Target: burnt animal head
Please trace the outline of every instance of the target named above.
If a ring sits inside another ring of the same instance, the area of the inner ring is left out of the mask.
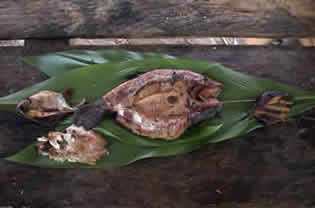
[[[253,116],[258,120],[263,122],[264,124],[269,125],[276,123],[286,121],[288,112],[290,112],[292,104],[293,105],[294,104],[292,96],[290,94],[281,92],[266,92],[261,95],[262,96],[257,97],[256,102],[252,111],[251,110],[251,115]]]

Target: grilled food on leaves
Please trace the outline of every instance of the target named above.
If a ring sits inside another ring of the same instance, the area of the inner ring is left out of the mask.
[[[33,118],[44,118],[63,114],[67,113],[72,112],[76,109],[71,107],[70,106],[67,102],[65,97],[64,94],[46,90],[45,91],[41,91],[20,102],[17,106],[18,110],[19,109],[27,115]]]
[[[260,121],[264,122],[267,125],[275,124],[276,123],[285,121],[287,117],[288,112],[290,112],[292,104],[293,105],[294,104],[292,96],[290,94],[281,92],[265,92],[260,96],[256,99],[256,103],[251,113],[254,117]]]
[[[63,162],[65,161],[91,164],[91,165],[95,164],[97,160],[104,156],[108,155],[108,152],[106,148],[107,143],[104,137],[97,133],[91,130],[89,131],[84,130],[82,127],[77,127],[73,125],[66,129],[66,133],[58,132],[49,132],[47,137],[42,137],[38,138],[38,143],[36,144],[37,150],[41,155],[47,156],[51,159]]]
[[[104,118],[107,114],[115,114],[118,122],[136,134],[152,138],[158,138],[168,140],[173,140],[181,136],[187,128],[203,120],[211,118],[222,108],[223,104],[217,98],[223,88],[222,84],[197,73],[184,70],[158,69],[141,75],[118,86],[93,103],[83,106],[75,113],[74,122],[77,126],[82,126],[86,129],[90,129],[98,125]]]

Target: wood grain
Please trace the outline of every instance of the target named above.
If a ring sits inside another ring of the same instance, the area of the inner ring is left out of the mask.
[[[215,206],[220,208],[231,207],[278,207],[312,207],[315,202],[315,178],[314,174],[315,156],[315,144],[312,136],[315,132],[314,123],[302,119],[298,122],[291,122],[260,130],[234,140],[222,143],[205,146],[199,150],[192,153],[174,157],[143,160],[126,167],[114,169],[45,169],[20,165],[0,160],[0,205],[10,205],[16,207],[108,207],[112,208],[141,207],[179,207],[186,208]],[[126,47],[136,51],[155,51],[180,56],[219,62],[241,72],[280,81],[311,90],[315,90],[315,73],[314,69],[315,49],[311,48],[244,47],[218,47],[214,48],[206,47],[146,47]],[[57,50],[69,49],[66,45],[50,42],[46,50],[45,41],[36,41],[37,48],[12,48],[0,54],[0,94],[5,95],[43,79],[40,73],[35,74],[35,70],[22,63],[16,56],[41,54],[48,51]],[[0,157],[8,156],[33,141],[36,136],[43,134],[46,130],[13,115],[6,113],[0,113]],[[29,70],[33,70],[35,79],[20,83],[22,75],[28,76]],[[2,87],[8,80],[19,84],[18,89],[13,85],[9,87]],[[21,75],[17,76],[11,70],[19,71]],[[304,133],[298,134],[302,128]]]
[[[1,0],[0,5],[0,39],[48,38],[81,37],[93,38],[98,37],[137,37],[212,36],[222,36],[271,37],[275,38],[288,37],[300,37],[311,36],[315,34],[315,2],[311,0],[170,0],[151,1],[133,0],[110,0],[106,1],[90,0],[18,0],[14,1],[8,0]]]

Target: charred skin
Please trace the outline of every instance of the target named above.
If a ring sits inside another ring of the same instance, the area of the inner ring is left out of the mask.
[[[75,126],[71,126],[67,128],[65,133],[59,132],[49,132],[48,137],[39,137],[36,146],[37,150],[42,156],[47,156],[51,159],[62,162],[66,161],[71,162],[78,162],[93,165],[95,164],[97,160],[109,154],[107,150],[107,142],[103,136],[91,130],[87,131],[81,128]]]
[[[256,99],[256,103],[252,111],[252,115],[258,120],[262,122],[267,125],[271,125],[276,123],[285,121],[287,118],[288,111],[289,113],[291,109],[291,107],[294,103],[291,95],[287,93],[279,92],[274,91],[276,92],[266,92],[264,93]]]
[[[44,90],[37,93],[24,100],[21,101],[17,106],[17,108],[23,111],[24,113],[33,118],[44,118],[62,114],[73,112],[75,110],[67,103],[66,99],[62,93],[53,92],[53,91]]]
[[[72,96],[73,89],[67,88],[60,93],[48,90],[39,91],[39,92],[19,102],[17,106],[17,110],[34,119],[39,120],[42,122],[46,122],[49,124],[56,122],[66,115],[73,112],[77,110],[77,108],[85,103],[85,100],[83,100],[77,105],[72,107],[68,104]]]
[[[116,113],[116,119],[119,123],[133,132],[140,135],[152,138],[157,138],[171,140],[178,138],[188,127],[208,118],[213,117],[219,109],[221,109],[223,104],[215,98],[221,93],[223,85],[204,76],[190,71],[161,69],[146,73],[135,79],[130,80],[116,87],[94,103],[85,106],[76,113],[74,119],[74,123],[87,129],[93,128],[108,114]]]

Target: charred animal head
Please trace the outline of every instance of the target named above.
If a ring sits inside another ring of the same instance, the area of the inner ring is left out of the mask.
[[[17,106],[17,108],[27,115],[33,118],[43,118],[57,115],[64,114],[69,112],[73,112],[74,110],[67,102],[65,98],[62,93],[59,93],[51,91],[45,90],[46,91],[41,91],[31,96],[26,99],[21,101]]]
[[[106,148],[107,143],[103,136],[93,131],[87,131],[82,128],[77,127],[73,125],[67,128],[65,133],[59,132],[49,132],[48,137],[42,137],[38,138],[38,143],[36,144],[37,150],[41,155],[47,156],[51,159],[63,162],[65,161],[91,164],[95,164],[96,161],[103,156],[107,156],[108,152]]]
[[[257,97],[255,106],[254,107],[251,113],[257,120],[261,121],[267,125],[270,125],[276,123],[285,121],[287,119],[287,115],[290,111],[291,110],[291,106],[294,104],[292,96],[290,94],[281,92],[266,92],[261,95],[262,96]]]

